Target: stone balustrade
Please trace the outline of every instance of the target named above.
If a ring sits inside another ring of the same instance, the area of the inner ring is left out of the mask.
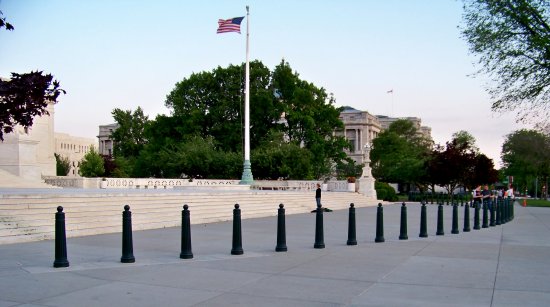
[[[208,187],[217,188],[227,186],[235,186],[239,185],[240,180],[214,179],[176,179],[154,178],[80,178],[60,176],[48,176],[43,178],[47,184],[59,187],[66,188],[95,189],[99,188],[106,189],[169,189],[191,187]],[[315,190],[317,184],[322,184],[325,191],[344,192],[350,191],[347,182],[344,180],[327,181],[324,185],[322,181],[308,180],[289,180],[285,181],[275,180],[257,180],[249,187],[254,190],[279,190],[302,191],[306,192]]]

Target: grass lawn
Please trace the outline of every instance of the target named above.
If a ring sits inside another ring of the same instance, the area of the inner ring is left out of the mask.
[[[527,206],[530,207],[550,207],[550,201],[541,199],[527,199]],[[518,200],[517,200],[521,206],[523,204],[523,200],[519,199]]]

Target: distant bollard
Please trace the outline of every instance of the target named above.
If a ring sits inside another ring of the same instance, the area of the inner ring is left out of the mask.
[[[420,228],[420,232],[419,237],[428,237],[427,228],[427,217],[426,206],[424,202],[422,202],[421,209],[421,215]]]
[[[132,227],[132,221],[130,208],[129,204],[124,206],[124,211],[122,214],[123,218],[122,219],[122,252],[121,263],[135,263],[135,258],[133,254],[133,250]]]
[[[180,259],[192,259],[193,257],[191,240],[190,213],[188,209],[188,205],[186,203],[183,207],[182,215],[181,242],[181,246]]]
[[[476,230],[477,230],[481,229],[480,224],[480,207],[481,203],[477,203],[475,206],[474,211],[474,225],[473,229]]]
[[[438,211],[437,226],[437,230],[436,235],[440,236],[444,235],[444,230],[443,213],[443,206],[444,205],[440,204],[438,206]]]
[[[241,211],[239,208],[239,204],[235,204],[234,206],[233,215],[233,228],[232,247],[231,254],[234,255],[242,255],[244,252],[242,246],[242,241],[241,218]]]
[[[508,210],[508,202],[510,201],[509,198],[505,198],[502,206],[500,212],[500,223],[501,225],[506,224],[507,220],[506,214]]]
[[[383,215],[383,208],[381,203],[379,203],[377,209],[377,220],[376,233],[375,242],[377,243],[381,243],[385,241],[384,234]]]
[[[452,228],[451,233],[453,234],[457,234],[459,233],[458,224],[458,205],[454,204],[456,205],[453,205],[452,223]]]
[[[325,248],[324,240],[323,221],[323,210],[320,205],[318,205],[316,211],[316,220],[315,239],[314,248],[319,249]]]
[[[490,221],[489,225],[490,227],[494,227],[496,224],[496,211],[500,201],[501,200],[497,198],[495,202],[493,203],[492,207],[489,208],[490,217]]]
[[[492,201],[490,200],[486,202],[483,202],[482,213],[482,228],[488,228],[488,211],[490,204],[492,207],[491,203]]]
[[[464,223],[463,232],[470,232],[471,228],[470,227],[470,216],[469,211],[470,213],[470,207],[468,203],[466,203],[464,207]]]
[[[286,252],[287,250],[286,239],[286,233],[285,212],[284,205],[280,203],[278,211],[277,226],[277,239],[276,252]]]
[[[503,223],[506,223],[510,221],[510,207],[512,203],[512,199],[509,197],[508,196],[508,201],[506,202],[505,211],[504,209],[504,214]]]
[[[69,267],[69,262],[67,256],[66,234],[65,221],[65,215],[63,211],[63,207],[58,205],[57,209],[57,213],[55,215],[55,259],[53,265],[53,267],[57,268],[62,267]]]
[[[399,240],[408,240],[407,227],[407,208],[405,202],[403,202],[402,205],[401,210],[400,229],[400,233]]]
[[[347,245],[357,245],[356,234],[356,221],[354,204],[352,203],[351,202],[349,210],[348,229],[348,234]]]
[[[502,211],[503,203],[506,201],[502,200],[501,201],[495,209],[495,216],[496,222],[495,220],[495,225],[501,225],[502,213]]]

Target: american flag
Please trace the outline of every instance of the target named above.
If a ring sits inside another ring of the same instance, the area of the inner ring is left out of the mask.
[[[241,33],[240,30],[240,25],[244,17],[234,17],[236,18],[226,19],[228,20],[220,19],[218,21],[218,25],[217,34],[223,33],[234,32]]]

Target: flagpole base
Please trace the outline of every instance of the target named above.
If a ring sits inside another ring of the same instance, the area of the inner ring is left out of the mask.
[[[240,184],[250,185],[254,182],[253,177],[251,170],[251,164],[249,160],[245,160],[243,164],[243,172]]]

